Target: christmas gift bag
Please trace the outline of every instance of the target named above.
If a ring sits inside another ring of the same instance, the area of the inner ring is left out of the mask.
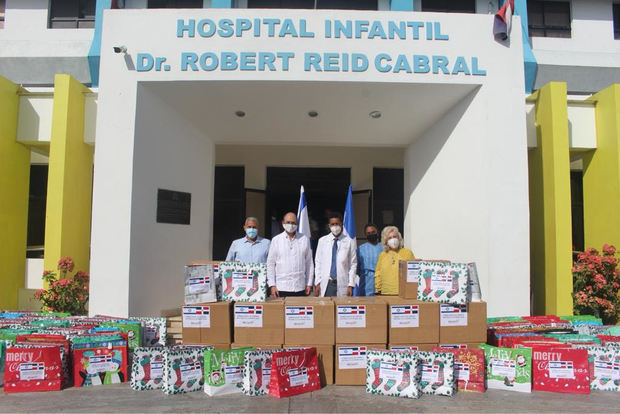
[[[64,388],[72,385],[73,381],[72,380],[72,367],[70,367],[69,354],[70,345],[63,343],[57,343],[51,342],[47,343],[43,342],[38,343],[34,342],[33,343],[23,342],[16,340],[16,343],[12,346],[16,348],[27,349],[31,349],[41,347],[58,346],[60,349],[60,356],[62,372],[63,372],[62,379],[62,387]]]
[[[220,299],[217,292],[219,283],[218,268],[219,264],[195,264],[185,266],[185,294],[184,296],[186,304],[194,304],[216,302]]]
[[[508,348],[500,348],[484,344],[480,344],[479,348],[485,351],[486,372],[487,380],[487,388],[501,389],[522,392],[531,392],[531,378],[532,370],[531,365],[532,361],[531,359],[532,353],[531,349],[525,348],[516,349]]]
[[[142,339],[142,346],[149,347],[161,347],[166,346],[167,324],[166,318],[136,317],[131,317],[129,320],[141,322],[143,334]]]
[[[204,388],[205,393],[211,396],[228,394],[242,391],[244,367],[245,356],[245,352],[254,348],[238,348],[230,350],[208,350],[204,352],[204,375],[205,379]]]
[[[121,383],[127,381],[127,348],[124,340],[122,344],[103,346],[94,345],[93,347],[77,348],[74,343],[73,358],[73,369],[75,386],[80,387],[106,385]]]
[[[534,346],[532,349],[532,389],[539,391],[547,391],[568,393],[589,394],[590,390],[590,376],[588,362],[588,354],[586,350],[582,349],[571,349],[548,347],[538,347]]]
[[[467,303],[468,289],[468,266],[465,264],[440,262],[420,261],[420,280],[418,286],[418,300],[446,303],[458,305]]]
[[[161,389],[163,384],[164,358],[165,347],[139,347],[134,350],[132,362],[131,376],[130,385],[133,390],[146,390]]]
[[[62,368],[62,351],[60,346],[29,345],[19,347],[11,346],[6,349],[4,388],[4,392],[10,393],[17,392],[44,391],[61,391],[64,380],[64,374]]]
[[[321,385],[316,348],[312,347],[295,350],[287,350],[276,352],[272,355],[271,371],[269,387],[269,395],[279,398],[315,391],[320,389]]]
[[[164,367],[162,389],[165,394],[178,394],[198,391],[202,389],[204,382],[203,366],[204,354],[204,349],[212,349],[212,347],[181,347],[168,347],[164,352]]]
[[[218,271],[221,281],[222,297],[222,301],[265,302],[267,292],[266,265],[263,263],[223,262],[218,265]]]
[[[115,321],[113,322],[105,322],[100,324],[100,327],[105,328],[117,328],[122,332],[127,334],[128,342],[128,346],[129,352],[133,352],[135,348],[142,346],[142,328],[140,323],[136,321]]]
[[[420,384],[422,394],[451,396],[455,393],[456,383],[454,373],[454,354],[445,352],[416,352],[415,355],[419,358],[421,375]]]
[[[590,377],[590,387],[592,390],[615,391],[620,391],[620,349],[608,346],[604,347],[592,346],[578,346],[587,350],[589,363]]]
[[[282,350],[273,350],[258,350],[245,352],[243,383],[242,393],[252,396],[265,395],[269,394],[269,387],[271,371],[271,364],[273,353],[281,351]]]
[[[420,376],[419,361],[415,352],[402,352],[373,350],[369,350],[367,354],[366,373],[366,393],[377,394],[407,398],[419,398],[421,394],[420,385]]]
[[[483,349],[448,349],[444,347],[435,347],[434,352],[446,352],[453,353],[455,360],[454,375],[457,382],[457,387],[459,391],[485,393],[485,357]]]

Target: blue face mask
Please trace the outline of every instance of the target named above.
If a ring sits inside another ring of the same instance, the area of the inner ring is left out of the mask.
[[[256,237],[258,233],[258,230],[255,228],[247,228],[245,231],[247,236],[251,239],[257,238]]]

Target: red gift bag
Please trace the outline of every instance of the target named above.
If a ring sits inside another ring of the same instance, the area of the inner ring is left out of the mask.
[[[297,350],[290,350],[274,353],[272,357],[271,370],[269,388],[269,394],[278,398],[301,394],[308,392],[319,390],[321,386],[316,348],[304,348]]]
[[[6,349],[5,370],[5,377],[4,392],[10,393],[15,392],[46,391],[61,391],[64,379],[61,358],[61,346],[40,346],[42,347],[22,348],[10,347]]]
[[[590,376],[587,350],[583,349],[573,349],[542,347],[532,347],[532,389],[540,391],[545,391],[569,393],[590,394]]]
[[[439,352],[446,352],[453,353],[455,365],[454,370],[454,374],[457,381],[459,391],[476,392],[485,393],[485,371],[486,367],[484,350],[471,348],[467,349],[449,349],[442,347],[435,347],[432,351]]]

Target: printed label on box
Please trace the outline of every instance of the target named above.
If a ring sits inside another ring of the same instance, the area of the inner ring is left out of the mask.
[[[573,365],[573,361],[548,361],[548,366],[549,378],[571,379],[575,378]]]
[[[160,378],[164,377],[163,376],[163,361],[152,361],[150,365],[150,375],[151,379]]]
[[[119,365],[112,362],[112,355],[100,355],[98,356],[89,356],[89,366],[87,369],[89,373],[96,373],[100,372],[115,371]]]
[[[289,377],[289,384],[291,387],[298,386],[303,386],[308,384],[308,379],[307,368],[303,367],[301,368],[289,369],[288,373]]]
[[[411,261],[407,262],[407,283],[419,283],[420,272],[421,266],[420,262],[414,262]]]
[[[250,290],[253,286],[253,274],[244,272],[232,272],[232,284],[233,290],[237,289],[242,288],[246,290]]]
[[[181,381],[198,380],[202,378],[203,374],[200,362],[196,362],[194,363],[180,364]]]
[[[285,306],[285,325],[286,329],[294,329],[298,328],[303,329],[310,329],[314,328],[314,317],[313,306]]]
[[[45,366],[44,362],[32,362],[30,363],[21,363],[19,366],[19,378],[22,380],[45,380]]]
[[[338,369],[362,369],[366,367],[366,357],[367,347],[338,347]]]
[[[506,377],[509,379],[514,379],[516,375],[516,360],[509,360],[494,358],[491,362],[491,375],[495,376],[499,376]]]
[[[210,306],[184,306],[183,309],[183,327],[188,328],[210,328]]]
[[[470,377],[470,365],[467,363],[461,363],[455,362],[455,380],[469,381]]]
[[[439,366],[437,365],[426,364],[422,364],[421,369],[422,374],[421,377],[421,381],[431,383],[435,383],[439,382]]]
[[[604,361],[599,359],[595,359],[594,364],[594,376],[598,378],[608,378],[612,380],[620,380],[620,363],[609,361]]]
[[[440,344],[440,348],[459,349],[466,349],[468,348],[467,344]]]
[[[235,305],[234,326],[237,327],[246,327],[263,328],[263,305]]]
[[[380,363],[379,378],[386,380],[392,380],[398,383],[402,382],[403,374],[403,365],[399,366],[399,365],[393,362],[381,361]]]
[[[448,274],[433,274],[431,277],[431,290],[438,291],[449,291],[453,290],[453,277]]]
[[[418,351],[420,347],[416,346],[403,346],[397,345],[399,346],[390,346],[389,350],[392,351],[400,352],[405,351],[405,352],[414,351]]]
[[[271,368],[271,364],[268,364],[262,367],[262,371],[263,383],[267,383],[268,384],[270,380]]]
[[[419,305],[391,305],[391,328],[415,328],[419,327]]]
[[[467,305],[455,305],[441,304],[440,313],[440,326],[467,326],[468,322],[468,312]]]
[[[228,384],[233,384],[238,383],[243,381],[243,370],[242,366],[226,366],[225,369],[225,383]]]
[[[208,276],[203,276],[191,277],[187,280],[187,284],[189,288],[189,292],[193,294],[204,293],[210,291],[211,289],[210,277]]]
[[[366,305],[337,305],[337,328],[366,328]]]

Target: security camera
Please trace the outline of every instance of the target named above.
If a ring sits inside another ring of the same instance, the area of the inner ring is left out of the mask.
[[[114,52],[118,54],[119,53],[127,54],[127,50],[126,46],[117,46],[113,47]]]

